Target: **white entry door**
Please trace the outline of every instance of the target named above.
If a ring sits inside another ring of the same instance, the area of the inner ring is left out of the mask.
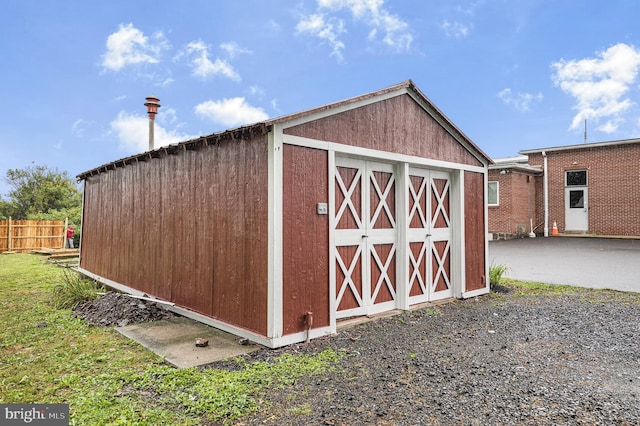
[[[565,230],[572,231],[579,231],[584,232],[588,231],[588,191],[587,187],[574,187],[565,187]]]
[[[588,203],[587,170],[569,170],[565,172],[565,230],[585,232],[588,231]]]
[[[415,168],[410,168],[408,183],[408,231],[407,236],[408,244],[409,268],[408,272],[409,304],[413,304],[452,297],[453,293],[451,277],[451,240],[452,236],[450,203],[451,183],[450,173],[446,172]]]
[[[396,177],[393,165],[355,159],[337,157],[335,171],[334,250],[336,297],[336,318],[364,315],[395,309],[397,297],[396,277],[397,243],[398,238],[396,212]]]

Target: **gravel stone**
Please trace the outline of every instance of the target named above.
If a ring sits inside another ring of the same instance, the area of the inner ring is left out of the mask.
[[[270,361],[283,353],[316,353],[328,347],[346,354],[336,371],[299,380],[292,386],[271,388],[255,397],[262,402],[261,411],[237,420],[240,425],[610,425],[640,425],[640,295],[606,291],[577,290],[571,294],[542,296],[523,296],[514,292],[497,294],[420,309],[378,319],[340,331],[338,335],[274,350],[265,349],[243,357],[248,361]],[[238,368],[232,360],[212,365],[216,368]]]

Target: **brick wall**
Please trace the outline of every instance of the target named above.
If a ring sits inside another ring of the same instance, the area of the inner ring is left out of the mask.
[[[536,178],[532,175],[513,169],[506,168],[506,174],[500,174],[500,169],[489,170],[488,180],[499,182],[499,206],[489,206],[489,233],[499,233],[516,234],[521,233],[528,234],[530,229],[529,220],[535,214],[536,198],[536,191],[535,186]]]
[[[554,220],[557,221],[559,231],[563,232],[565,228],[565,171],[570,170],[587,170],[588,204],[588,233],[600,235],[631,236],[640,236],[640,144],[635,143],[557,151],[547,151],[549,195],[549,233]],[[542,222],[544,215],[542,177],[536,187],[537,201],[537,220]],[[529,154],[529,164],[543,166],[543,158],[540,153]]]

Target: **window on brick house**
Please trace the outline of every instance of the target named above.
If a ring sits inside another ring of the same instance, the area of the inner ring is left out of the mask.
[[[573,171],[566,171],[566,186],[587,186],[587,170],[575,170]]]
[[[499,182],[497,181],[489,181],[488,184],[488,205],[491,206],[495,206],[499,205]]]

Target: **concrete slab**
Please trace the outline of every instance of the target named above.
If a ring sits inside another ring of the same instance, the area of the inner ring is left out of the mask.
[[[207,364],[227,358],[231,358],[263,348],[261,346],[249,343],[245,345],[240,344],[238,337],[196,321],[185,317],[176,317],[169,319],[139,324],[135,324],[114,328],[121,334],[136,341],[165,359],[165,361],[178,368],[185,368]],[[199,338],[208,339],[208,347],[195,347],[195,341]]]

